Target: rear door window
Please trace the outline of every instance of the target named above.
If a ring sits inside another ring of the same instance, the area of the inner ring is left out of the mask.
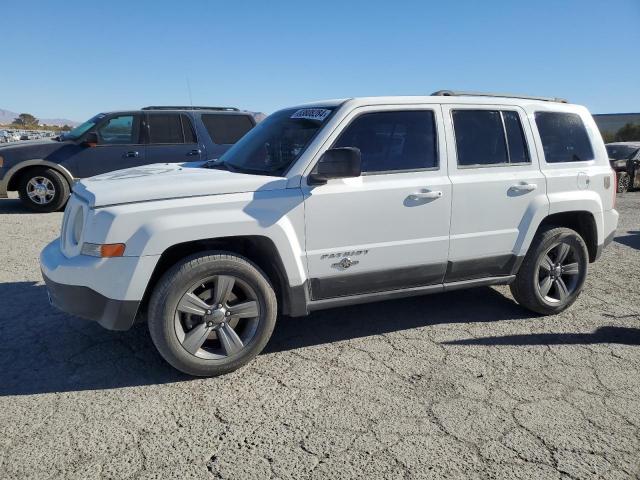
[[[452,110],[452,115],[455,133],[458,165],[465,167],[495,166],[517,164],[530,163],[530,158],[524,132],[519,114],[515,111],[504,110],[465,110]]]
[[[463,166],[481,166],[503,164],[509,163],[503,125],[500,112],[488,110],[452,110],[456,142],[458,165]]]
[[[546,163],[558,163],[594,160],[594,153],[586,129],[579,115],[573,113],[559,112],[535,112],[536,123],[541,139],[544,151]]]
[[[501,111],[507,136],[508,149],[509,159],[510,163],[526,163],[530,162],[530,159],[524,132],[518,113],[514,111]]]
[[[151,114],[148,116],[149,136],[149,143],[154,144],[180,144],[184,143],[183,127],[182,126],[181,115],[177,114]]]
[[[202,120],[204,125],[214,143],[221,145],[226,144],[234,144],[255,126],[252,120],[248,115],[224,114],[202,114]]]
[[[189,144],[193,143],[197,143],[197,140],[194,128],[190,118],[187,115],[183,114],[181,116],[182,127],[184,138],[184,142]]]

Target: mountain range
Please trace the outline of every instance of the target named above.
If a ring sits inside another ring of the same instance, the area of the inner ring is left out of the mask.
[[[61,126],[65,125],[76,126],[80,123],[78,122],[68,119],[60,118],[55,118],[51,119],[41,118],[36,115],[40,122],[40,124]],[[12,123],[15,118],[20,114],[12,111],[6,110],[0,108],[0,124],[8,124]]]

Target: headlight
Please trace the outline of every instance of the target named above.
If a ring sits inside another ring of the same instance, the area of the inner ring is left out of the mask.
[[[74,216],[72,227],[72,240],[74,245],[78,245],[80,243],[81,237],[82,232],[84,224],[84,211],[82,208],[78,208]]]

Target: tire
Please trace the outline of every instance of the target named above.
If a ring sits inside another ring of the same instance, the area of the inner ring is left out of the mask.
[[[559,314],[573,304],[578,297],[584,285],[588,269],[589,258],[585,242],[577,232],[568,228],[551,226],[537,233],[516,276],[515,280],[510,286],[512,294],[517,302],[524,307],[534,312],[545,315]],[[563,261],[558,262],[564,252],[568,248]]]
[[[70,193],[70,186],[62,174],[50,168],[42,167],[37,167],[29,169],[21,175],[19,182],[18,189],[19,196],[23,204],[28,208],[34,211],[44,213],[57,211],[63,208],[67,203]],[[44,186],[42,194],[38,194],[39,189],[38,185]]]
[[[617,193],[624,193],[628,191],[630,186],[630,178],[628,174],[624,173],[618,173],[617,178]]]
[[[148,326],[152,340],[161,356],[176,369],[193,376],[216,376],[228,373],[242,367],[261,352],[271,337],[277,317],[277,301],[273,288],[265,275],[258,267],[239,255],[216,251],[195,254],[179,262],[163,275],[152,293],[148,311]]]

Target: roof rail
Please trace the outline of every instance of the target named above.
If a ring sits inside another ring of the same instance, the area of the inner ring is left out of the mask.
[[[544,97],[521,95],[494,93],[480,92],[460,91],[444,90],[440,90],[431,94],[431,96],[472,96],[493,97],[512,98],[534,100],[563,103],[569,103],[566,99],[554,97]]]
[[[227,111],[239,111],[239,109],[234,107],[219,107],[197,106],[148,106],[141,109],[142,110],[204,110]]]

